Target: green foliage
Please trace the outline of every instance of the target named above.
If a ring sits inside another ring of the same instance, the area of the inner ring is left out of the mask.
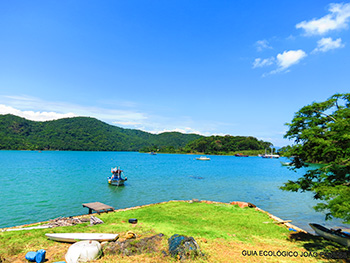
[[[289,157],[293,157],[290,154],[292,146],[288,145],[286,146],[285,146],[279,149],[277,152],[280,156]]]
[[[318,163],[323,164],[316,168],[308,170],[304,176],[295,181],[288,181],[282,188],[283,190],[294,191],[313,191],[315,198],[324,201],[315,207],[318,211],[327,211],[327,218],[337,217],[342,218],[345,222],[350,223],[350,191],[349,187],[350,183],[350,93],[346,94],[336,94],[324,102],[318,103],[315,102],[299,110],[290,124],[287,124],[290,128],[284,137],[295,140],[295,145],[286,150],[287,155],[294,157],[295,168],[308,167],[307,163]]]
[[[231,153],[240,151],[259,150],[264,150],[271,147],[272,144],[268,142],[260,141],[253,137],[235,136],[225,135],[227,136],[213,136],[200,138],[189,143],[186,146],[183,150],[186,152],[199,152],[207,154],[218,154]]]
[[[183,152],[182,148],[185,146],[184,142],[190,142],[199,138],[204,137],[199,135],[193,134],[184,134],[177,132],[166,132],[158,135],[157,142],[155,142],[152,146],[148,146],[144,147],[139,151],[144,152],[150,152],[171,153],[181,153]]]
[[[70,150],[93,151],[138,151],[143,148],[163,148],[172,147],[176,149],[180,147],[184,147],[187,143],[203,136],[193,134],[183,134],[176,132],[169,132],[156,135],[138,130],[128,129],[113,126],[93,118],[84,117],[80,117],[61,119],[53,121],[39,122],[30,121],[13,115],[0,115],[0,149],[5,150]]]

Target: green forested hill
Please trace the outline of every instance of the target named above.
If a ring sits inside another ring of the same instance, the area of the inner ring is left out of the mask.
[[[259,140],[254,137],[248,136],[233,136],[227,135],[225,136],[217,136],[203,137],[193,141],[189,142],[184,149],[185,151],[189,152],[201,152],[211,154],[227,154],[240,152],[244,152],[247,154],[257,154],[258,152],[263,153],[265,149],[269,149],[272,145],[272,143]]]
[[[239,151],[250,151],[263,150],[270,147],[272,143],[260,141],[253,137],[233,136],[214,136],[206,137],[195,134],[184,134],[177,132],[167,132],[156,135],[139,130],[131,129],[126,129],[110,125],[94,118],[84,117],[78,117],[62,119],[51,121],[39,122],[27,120],[23,118],[7,114],[9,115],[0,115],[0,150],[69,150],[92,151],[145,151],[143,152],[155,151],[173,153],[196,153],[200,152],[208,154],[222,154],[233,153]]]
[[[43,122],[36,122],[12,115],[0,115],[0,149],[23,150],[59,150],[110,151],[138,151],[143,148],[151,148],[155,147],[162,148],[171,146],[176,148],[183,147],[189,142],[202,137],[202,136],[194,134],[183,134],[175,132],[168,132],[157,135],[137,130],[129,129],[125,129],[107,124],[94,118],[82,117],[69,118]]]

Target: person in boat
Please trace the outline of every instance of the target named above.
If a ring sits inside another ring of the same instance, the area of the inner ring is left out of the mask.
[[[116,168],[112,168],[111,172],[112,172],[111,180],[122,180],[126,181],[127,179],[127,177],[123,178],[122,179],[121,175],[123,171],[120,169]]]
[[[116,173],[116,178],[117,180],[121,180],[121,171],[119,168]]]
[[[119,170],[120,169],[113,168],[111,171],[112,174],[111,179],[112,180],[116,179],[117,178],[117,174]]]

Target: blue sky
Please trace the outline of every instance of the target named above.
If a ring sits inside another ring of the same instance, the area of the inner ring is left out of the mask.
[[[325,100],[334,94],[349,92],[350,74],[350,2],[316,0],[308,1],[270,1],[248,0],[227,1],[187,0],[149,1],[145,0],[111,1],[0,1],[0,114],[12,113],[32,120],[46,120],[76,116],[90,116],[120,127],[139,129],[154,133],[174,130],[187,133],[252,136],[271,142],[277,147],[292,143],[282,138],[287,129],[286,123],[291,121],[296,111],[312,102]]]

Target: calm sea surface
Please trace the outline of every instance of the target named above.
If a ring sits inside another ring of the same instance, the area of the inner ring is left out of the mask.
[[[311,230],[307,223],[314,222],[333,227],[337,226],[350,227],[342,224],[339,220],[325,221],[324,214],[315,212],[312,207],[316,204],[310,193],[295,193],[280,191],[279,187],[289,179],[293,180],[301,176],[302,172],[296,173],[281,165],[280,161],[286,161],[286,159],[265,159],[257,157],[242,158],[231,156],[210,156],[210,161],[195,161],[196,155],[159,154],[154,155],[130,152],[79,152],[45,151],[41,152],[29,151],[0,151],[0,203],[1,207],[0,220],[0,227],[7,227],[52,219],[62,216],[70,216],[88,213],[88,209],[81,207],[83,203],[99,201],[117,208],[123,208],[171,200],[186,200],[195,199],[226,202],[235,201],[247,201],[285,220],[291,220],[296,225],[306,230]],[[110,168],[120,165],[128,179],[124,187],[108,186],[107,179],[110,174]]]

